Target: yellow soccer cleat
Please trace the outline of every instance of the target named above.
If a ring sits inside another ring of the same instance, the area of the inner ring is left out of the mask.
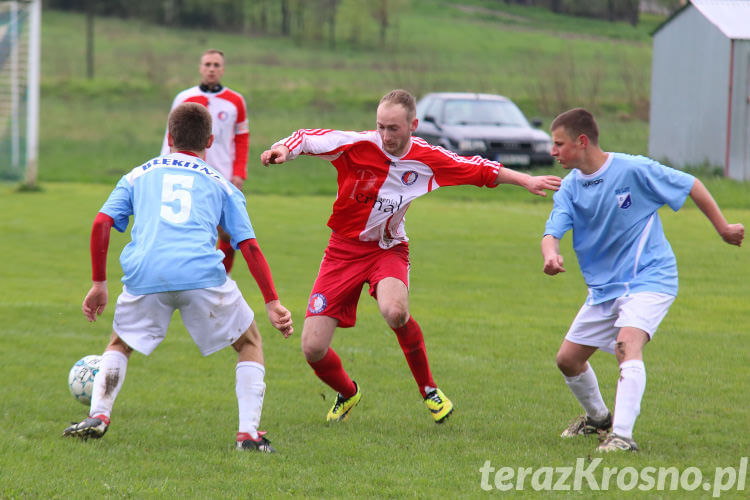
[[[443,423],[451,414],[453,410],[453,405],[451,401],[445,397],[444,393],[440,389],[436,389],[427,394],[428,395],[424,398],[424,402],[436,423]]]
[[[336,402],[328,413],[326,419],[329,422],[341,422],[347,419],[352,408],[359,403],[361,396],[361,392],[356,382],[354,382],[356,389],[355,394],[346,400],[341,394],[337,394]]]

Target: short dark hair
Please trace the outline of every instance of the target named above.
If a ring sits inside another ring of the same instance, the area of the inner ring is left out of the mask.
[[[595,118],[590,112],[583,108],[574,108],[560,114],[553,121],[550,127],[550,132],[558,128],[562,127],[569,136],[574,139],[581,135],[586,135],[591,143],[598,146],[599,132]]]
[[[380,101],[379,105],[385,103],[401,105],[407,112],[407,119],[410,120],[416,115],[416,103],[415,99],[408,91],[401,89],[395,89],[383,96]]]
[[[191,151],[203,151],[207,147],[212,131],[212,119],[210,114],[206,107],[201,104],[193,102],[186,102],[179,105],[170,113],[168,121],[168,130],[173,139],[173,147],[177,149]]]

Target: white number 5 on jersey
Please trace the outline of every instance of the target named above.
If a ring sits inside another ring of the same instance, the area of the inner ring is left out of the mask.
[[[165,174],[163,179],[161,215],[162,218],[172,223],[179,224],[183,223],[189,219],[192,201],[190,190],[193,186],[194,176]],[[174,201],[179,201],[179,211],[174,210]]]

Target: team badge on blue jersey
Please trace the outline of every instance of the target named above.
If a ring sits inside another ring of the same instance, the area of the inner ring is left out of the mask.
[[[415,171],[411,170],[406,172],[402,175],[401,180],[403,184],[408,186],[414,184],[416,181],[418,177],[418,173]]]
[[[618,205],[619,208],[624,209],[629,208],[632,204],[631,194],[629,188],[623,188],[625,189],[620,189],[615,192]]]
[[[327,301],[324,295],[320,293],[316,293],[311,296],[309,301],[308,308],[309,312],[314,314],[318,314],[322,312],[326,309],[327,305]]]

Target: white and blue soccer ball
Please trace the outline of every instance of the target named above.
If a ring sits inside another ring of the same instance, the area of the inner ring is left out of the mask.
[[[87,355],[74,364],[69,373],[68,379],[69,389],[72,395],[76,400],[85,405],[90,405],[94,384],[94,379],[99,369],[102,358],[102,355]]]

